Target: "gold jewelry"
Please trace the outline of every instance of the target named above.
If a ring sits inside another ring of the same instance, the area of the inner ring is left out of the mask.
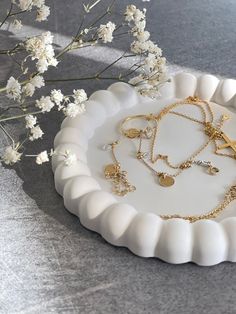
[[[205,214],[199,215],[193,215],[183,216],[178,214],[164,215],[160,215],[160,216],[162,219],[167,220],[175,218],[180,218],[186,220],[187,220],[191,223],[195,222],[199,220],[208,219],[213,219],[217,217],[230,203],[236,199],[236,185],[232,185],[228,191],[225,195],[223,201],[215,208],[211,211]]]
[[[141,151],[142,140],[145,138],[150,138],[154,136],[151,152],[153,157],[156,133],[157,133],[157,124],[151,136],[146,135],[151,133],[148,125],[145,129],[137,129],[133,128],[125,130],[123,127],[124,123],[130,120],[141,118],[146,120],[147,122],[151,121],[158,122],[166,113],[171,113],[191,120],[195,122],[203,124],[205,134],[209,136],[208,141],[194,154],[189,159],[177,166],[172,165],[168,160],[168,156],[159,154],[157,160],[162,159],[166,161],[172,168],[177,169],[178,166],[178,172],[175,176],[184,169],[188,169],[194,164],[207,167],[210,174],[214,174],[218,172],[218,168],[212,166],[211,162],[207,161],[195,160],[194,159],[208,144],[212,140],[215,146],[215,153],[224,156],[236,159],[236,154],[231,154],[219,153],[218,150],[225,148],[232,148],[235,153],[236,151],[236,142],[231,140],[225,135],[221,129],[224,121],[228,119],[228,116],[223,115],[220,122],[217,126],[213,126],[214,116],[209,104],[204,101],[202,101],[195,97],[188,97],[184,102],[194,104],[199,101],[206,104],[212,119],[210,121],[206,121],[206,113],[202,111],[204,117],[204,121],[201,121],[178,112],[170,111],[175,107],[181,103],[177,103],[173,104],[163,109],[160,114],[156,115],[151,114],[149,115],[138,115],[131,117],[127,117],[121,124],[121,128],[122,134],[131,139],[138,138],[140,139],[139,149],[136,156],[146,164],[146,166],[156,173],[159,177],[160,184],[164,186],[171,186],[174,182],[174,175],[168,175],[168,174],[155,171],[145,160],[147,153]],[[117,141],[108,145],[110,145],[115,163],[105,166],[105,177],[113,179],[115,186],[114,192],[119,195],[125,195],[130,191],[134,191],[136,188],[129,183],[126,176],[127,172],[120,170],[120,164],[116,158],[114,148],[119,142]],[[236,185],[232,185],[229,190],[225,195],[223,201],[218,206],[208,213],[200,215],[193,215],[183,216],[178,214],[166,215],[160,215],[161,218],[166,220],[168,219],[179,218],[187,220],[191,223],[199,220],[216,218],[230,203],[236,199]],[[217,146],[216,140],[223,140],[225,143],[219,146]],[[123,189],[119,187],[124,187]]]
[[[208,145],[212,139],[210,136],[205,144],[204,144],[194,153],[185,161],[177,165],[174,165],[169,161],[168,156],[159,154],[154,157],[154,151],[157,137],[158,127],[160,121],[165,115],[169,114],[174,114],[179,116],[204,125],[212,125],[214,119],[214,115],[212,110],[208,102],[203,101],[196,97],[188,97],[183,101],[177,102],[167,106],[157,115],[151,114],[145,116],[143,115],[139,115],[128,117],[122,121],[120,128],[122,133],[126,136],[129,131],[133,129],[124,130],[124,124],[128,121],[134,119],[141,118],[149,121],[151,120],[155,122],[155,126],[153,129],[153,134],[151,144],[151,161],[154,165],[160,159],[165,161],[165,162],[170,168],[178,170],[175,174],[169,174],[162,172],[158,172],[151,166],[146,161],[142,152],[142,141],[145,136],[139,128],[137,132],[132,131],[136,136],[131,137],[127,136],[127,137],[132,138],[139,138],[139,147],[137,157],[140,160],[151,170],[158,176],[160,185],[167,187],[169,187],[173,185],[175,181],[175,178],[179,175],[185,170],[189,168],[194,164],[203,166],[208,168],[208,173],[213,175],[219,172],[219,169],[213,166],[210,162],[202,161],[195,161],[195,159]],[[173,111],[173,109],[181,105],[185,105],[187,104],[197,106],[201,111],[203,117],[203,121],[194,118],[184,114]],[[205,104],[207,108],[208,113],[210,116],[210,121],[207,121],[207,115],[205,110],[202,105]]]
[[[236,185],[232,185],[225,195],[223,201],[216,207],[212,210],[205,214],[197,215],[187,215],[187,216],[176,214],[164,215],[160,215],[161,219],[167,220],[177,218],[183,219],[188,221],[191,223],[201,220],[206,219],[213,219],[219,216],[224,209],[233,201],[236,199]],[[113,179],[115,184],[114,193],[118,194],[119,196],[123,196],[127,194],[127,193],[136,189],[135,187],[129,184],[126,178],[126,171],[125,174],[125,180],[123,181],[122,176],[120,168],[120,164],[117,160],[115,155],[114,148],[119,142],[117,141],[108,145],[111,145],[112,152],[115,162],[114,164],[110,164],[106,166],[104,171],[106,178]],[[169,178],[166,177],[162,179],[165,180],[167,185]],[[123,185],[124,181],[125,183],[121,190],[119,189],[120,185]],[[117,180],[119,188],[116,187],[116,180]]]
[[[107,145],[106,146],[108,150],[109,146],[110,146],[112,155],[114,162],[114,163],[106,165],[104,169],[104,174],[106,179],[110,179],[112,181],[113,187],[112,192],[120,196],[125,196],[127,193],[132,192],[136,190],[136,187],[130,184],[127,178],[127,172],[123,170],[121,170],[121,166],[117,159],[115,155],[115,147],[118,145],[119,141],[116,141],[112,143]]]

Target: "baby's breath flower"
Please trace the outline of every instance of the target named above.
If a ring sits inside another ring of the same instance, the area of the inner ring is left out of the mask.
[[[33,77],[30,81],[31,84],[36,88],[40,88],[44,86],[45,86],[45,84],[43,76],[39,75],[37,75]]]
[[[28,114],[25,118],[26,124],[26,128],[29,128],[30,129],[34,127],[37,122],[37,117],[29,114],[29,116]]]
[[[125,20],[129,22],[134,20],[134,16],[137,9],[135,5],[132,4],[127,6],[124,14],[125,16]]]
[[[39,8],[41,7],[45,4],[45,0],[31,0],[33,1],[33,5]]]
[[[78,90],[73,90],[73,97],[76,104],[79,104],[87,100],[87,95],[84,89],[76,89]]]
[[[112,42],[113,38],[113,32],[115,29],[116,25],[110,21],[106,24],[101,24],[98,30],[98,36],[104,43],[111,42]]]
[[[6,88],[6,92],[9,99],[10,98],[16,100],[14,99],[19,99],[21,94],[21,86],[19,82],[15,78],[11,76],[8,80]]]
[[[42,138],[42,137],[44,133],[39,126],[40,125],[37,125],[30,129],[31,134],[32,135],[28,138],[32,141],[36,140],[40,138]]]
[[[42,110],[42,112],[50,112],[53,107],[54,107],[54,103],[51,100],[50,96],[43,96],[38,100],[36,100],[36,102],[35,106]]]
[[[13,146],[9,146],[6,148],[2,158],[4,163],[8,165],[10,165],[14,164],[20,160],[22,153],[20,153],[17,151],[17,147]]]
[[[82,102],[82,104],[69,103],[63,110],[64,114],[69,117],[73,118],[77,116],[78,114],[82,114],[85,110],[85,106]]]
[[[49,159],[47,151],[46,150],[40,153],[36,156],[36,162],[39,166],[40,165],[44,163],[49,161]]]
[[[50,8],[48,6],[44,5],[43,5],[37,10],[37,14],[36,21],[40,22],[43,21],[47,20],[47,19],[50,14]]]
[[[32,9],[33,4],[32,0],[19,0],[19,1],[18,5],[21,10],[24,11],[26,10],[29,11]]]
[[[25,47],[26,51],[30,53],[30,56],[32,60],[38,60],[36,64],[37,69],[40,73],[44,73],[48,68],[50,65],[55,67],[58,63],[57,59],[55,57],[55,53],[52,45],[53,35],[49,32],[45,32],[38,36],[32,37],[26,40],[25,45]]]
[[[29,83],[28,83],[22,88],[22,92],[26,95],[24,96],[32,97],[35,91],[35,86],[33,84]]]
[[[12,27],[13,25],[14,30],[20,30],[22,27],[23,26],[21,20],[17,19],[14,19],[13,24],[12,22]]]
[[[57,90],[55,89],[51,91],[51,100],[55,102],[57,106],[58,105],[59,106],[63,100],[64,98],[64,96],[62,92],[60,91],[62,90]]]

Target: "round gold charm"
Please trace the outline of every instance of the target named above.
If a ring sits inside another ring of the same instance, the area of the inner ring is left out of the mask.
[[[131,128],[125,131],[125,136],[129,138],[135,138],[140,137],[140,133],[141,133],[139,129],[133,128]]]
[[[159,177],[159,181],[160,185],[164,187],[168,187],[172,186],[175,182],[174,178],[166,174],[161,174]]]
[[[105,177],[108,178],[116,176],[119,172],[120,168],[118,164],[108,164],[110,165],[106,165],[104,171]]]

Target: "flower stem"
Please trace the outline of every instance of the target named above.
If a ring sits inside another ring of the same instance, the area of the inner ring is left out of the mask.
[[[11,15],[11,13],[13,8],[13,4],[12,2],[9,10],[9,11],[6,16],[3,20],[0,25],[0,28],[3,26],[6,21]]]
[[[33,115],[35,115],[43,113],[42,111],[38,111],[34,112],[31,112],[20,115],[15,116],[11,117],[7,117],[7,118],[0,119],[0,123],[3,122],[12,120],[19,119],[25,117],[30,114]]]

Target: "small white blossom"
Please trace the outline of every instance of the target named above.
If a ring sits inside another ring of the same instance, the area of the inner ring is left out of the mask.
[[[113,38],[113,32],[115,29],[116,25],[110,21],[106,24],[101,24],[98,30],[98,36],[104,43],[111,42],[112,42]]]
[[[37,75],[33,77],[30,81],[31,84],[36,88],[40,88],[44,86],[45,86],[45,82],[43,76],[39,75]]]
[[[22,88],[22,92],[26,95],[24,96],[32,97],[35,91],[35,86],[33,84],[29,83],[28,83]]]
[[[47,20],[47,19],[50,14],[50,8],[48,6],[44,5],[42,6],[37,10],[37,14],[36,21],[40,22],[43,21]]]
[[[4,163],[8,165],[11,165],[19,161],[21,157],[22,153],[20,153],[18,152],[16,147],[8,146],[5,150],[4,155],[3,153],[3,158],[2,158]]]
[[[45,4],[45,0],[31,0],[33,1],[33,5],[39,8],[41,7]]]
[[[14,19],[13,23],[12,24],[12,25],[14,29],[15,31],[16,29],[16,31],[21,29],[23,25],[22,24],[21,20],[17,19]]]
[[[125,20],[129,22],[134,20],[134,16],[137,9],[135,5],[128,5],[126,8],[126,10],[124,14],[125,16]]]
[[[36,140],[40,138],[42,138],[42,137],[44,133],[38,125],[30,129],[31,134],[32,135],[28,138],[32,141]]]
[[[136,37],[138,41],[143,42],[147,41],[149,38],[150,37],[150,33],[147,31],[139,31],[136,33]]]
[[[85,106],[82,102],[82,104],[69,103],[66,108],[63,109],[64,114],[69,117],[73,118],[77,116],[78,114],[82,114],[85,110]]]
[[[37,69],[39,73],[43,73],[47,71],[49,65],[47,60],[46,58],[42,58],[38,60],[36,64]]]
[[[29,128],[30,129],[34,127],[37,122],[37,117],[29,114],[29,116],[28,114],[25,118],[26,124],[26,128]]]
[[[21,86],[19,82],[15,78],[11,76],[8,80],[6,88],[6,91],[8,98],[14,99],[14,100],[19,98],[21,94]]]
[[[51,100],[50,96],[43,96],[38,100],[36,100],[36,102],[35,106],[42,110],[42,112],[50,112],[53,107],[54,107],[54,103]]]
[[[55,102],[58,107],[59,107],[59,106],[63,100],[64,98],[64,96],[62,92],[60,91],[62,90],[57,90],[55,89],[51,91],[51,100]],[[60,108],[61,110],[61,105]]]
[[[76,162],[77,158],[76,155],[68,150],[66,150],[64,155],[65,159],[64,162],[66,166],[70,166],[71,165],[75,162]]]
[[[84,89],[76,89],[78,90],[73,90],[73,94],[74,100],[76,104],[79,104],[87,100],[87,95]]]
[[[44,151],[40,153],[36,156],[36,162],[39,166],[40,165],[44,163],[49,161],[49,159],[47,151]]]
[[[44,44],[49,45],[47,44],[52,44],[53,42],[53,36],[50,31],[47,31],[41,34],[42,41],[43,39]]]
[[[49,32],[45,32],[38,36],[32,37],[26,40],[25,45],[25,47],[26,51],[30,53],[30,56],[32,60],[38,60],[36,64],[37,69],[40,73],[44,73],[48,68],[50,66],[57,66],[58,62],[56,58],[55,57],[55,53],[52,45],[53,35]]]
[[[33,2],[31,1],[33,0],[19,0],[19,5],[18,3],[19,8],[23,11],[27,10],[28,11],[32,9]]]
[[[144,8],[143,11],[137,9],[135,5],[128,5],[126,8],[124,15],[125,15],[125,20],[129,22],[133,21],[136,24],[142,20],[146,19],[145,18],[145,15],[146,11]]]

